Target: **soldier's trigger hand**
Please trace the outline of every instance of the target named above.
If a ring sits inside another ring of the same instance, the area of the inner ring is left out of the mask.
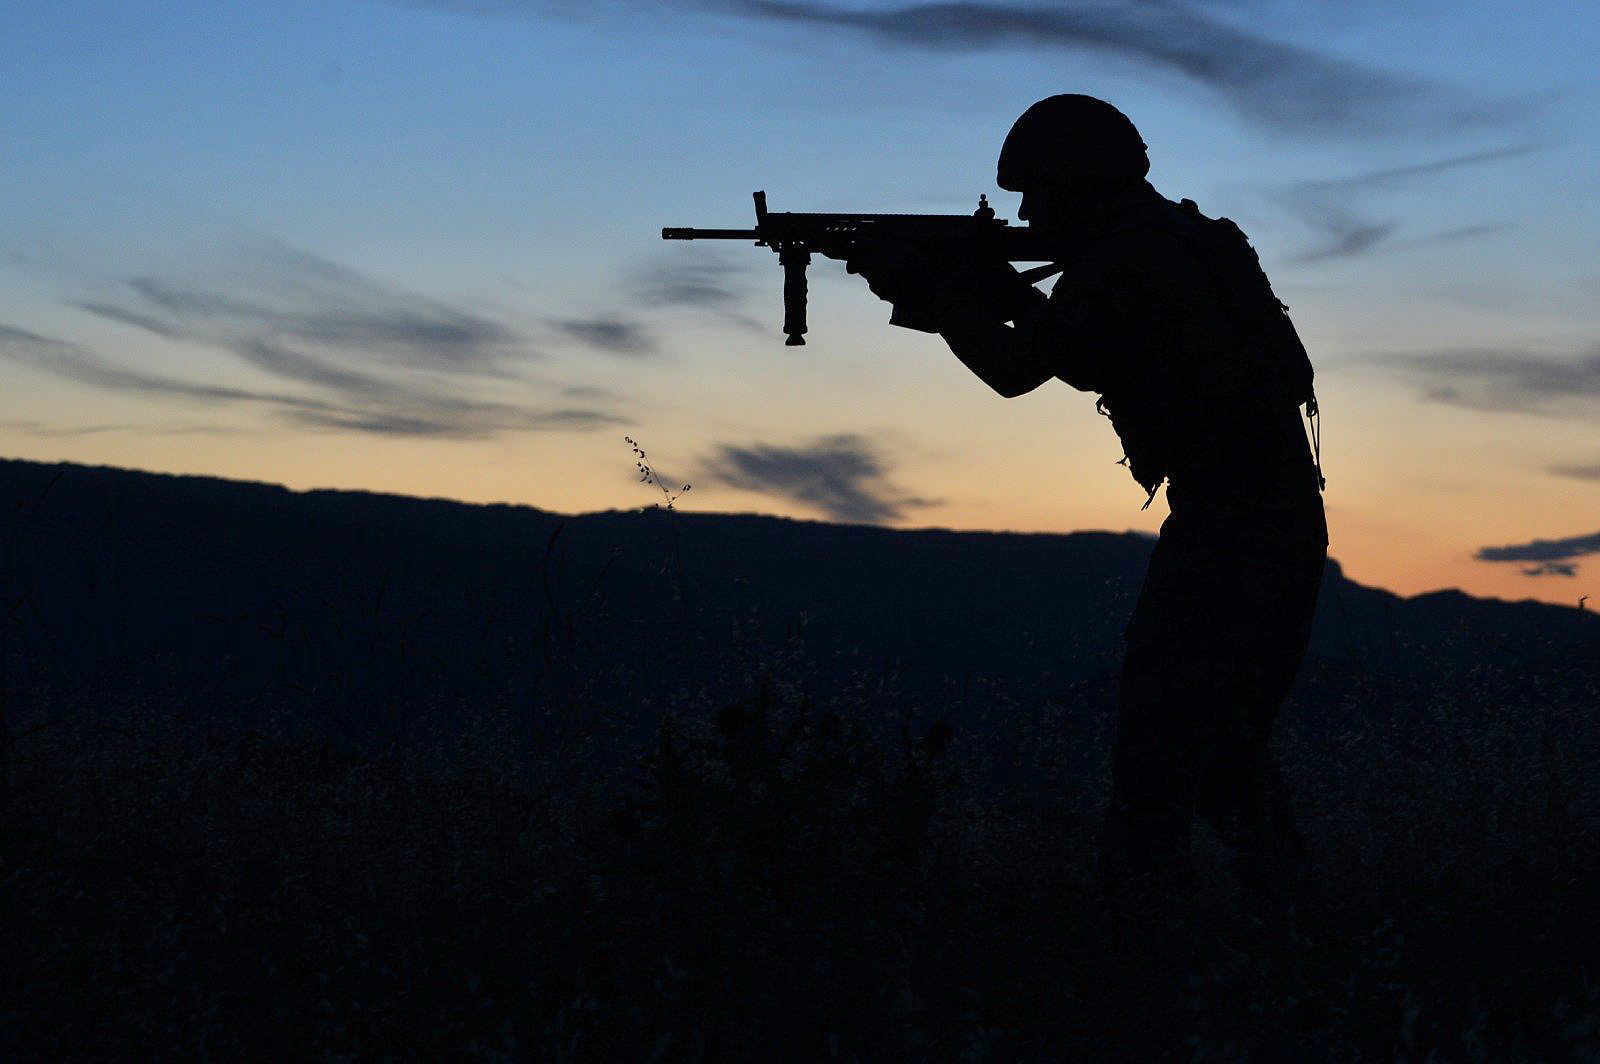
[[[898,240],[879,238],[860,241],[851,248],[847,257],[847,272],[859,274],[869,278],[893,273],[902,274],[921,271],[926,268],[924,256],[914,245]]]
[[[854,239],[823,234],[811,242],[812,250],[828,258],[844,261],[856,253],[857,245]]]
[[[847,261],[847,272],[862,276],[876,295],[890,302],[898,302],[924,292],[932,286],[931,272],[923,254],[912,245],[888,241],[875,241],[857,247]]]

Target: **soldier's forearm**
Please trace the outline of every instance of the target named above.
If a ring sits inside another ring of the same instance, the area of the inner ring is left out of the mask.
[[[952,351],[963,364],[1001,396],[1011,398],[1030,392],[1054,376],[1033,339],[1035,333],[1031,330],[974,318],[965,320],[958,319],[946,322],[940,333]]]

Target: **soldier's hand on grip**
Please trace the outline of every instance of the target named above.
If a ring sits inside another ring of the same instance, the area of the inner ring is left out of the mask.
[[[863,276],[874,294],[891,303],[924,301],[939,285],[924,251],[910,242],[888,239],[859,242],[846,257],[847,272]]]

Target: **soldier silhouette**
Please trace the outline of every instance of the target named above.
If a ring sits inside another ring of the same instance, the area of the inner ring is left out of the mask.
[[[895,321],[941,335],[959,360],[1001,396],[1017,397],[1054,378],[1099,396],[1097,408],[1111,418],[1131,474],[1151,499],[1164,481],[1169,509],[1126,633],[1110,801],[1102,837],[1100,876],[1115,898],[1186,906],[1192,887],[1189,833],[1198,813],[1235,847],[1241,886],[1258,901],[1283,896],[1305,853],[1268,741],[1272,723],[1304,657],[1327,552],[1320,469],[1298,411],[1316,416],[1309,360],[1244,235],[1229,220],[1206,218],[1191,201],[1170,202],[1149,185],[1146,147],[1130,120],[1110,104],[1084,95],[1057,95],[1029,107],[1007,135],[998,160],[998,186],[1022,194],[1019,219],[1059,236],[1075,250],[1047,299],[1005,263],[956,270],[931,261],[914,246],[880,241],[855,248],[848,265],[896,308]]]

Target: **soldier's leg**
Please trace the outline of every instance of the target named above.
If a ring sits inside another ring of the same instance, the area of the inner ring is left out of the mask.
[[[1190,836],[1194,810],[1195,765],[1193,735],[1184,713],[1189,707],[1180,684],[1157,647],[1130,647],[1121,678],[1119,716],[1112,756],[1112,795],[1102,836],[1101,874],[1112,888],[1181,895],[1191,887]]]
[[[1131,1010],[1130,1028],[1152,1034],[1177,1030],[1174,1017],[1182,1011],[1183,990],[1191,956],[1195,880],[1190,857],[1194,771],[1192,729],[1186,723],[1187,700],[1171,666],[1170,648],[1136,642],[1130,646],[1122,677],[1118,726],[1112,757],[1112,794],[1101,839],[1100,875],[1108,906],[1115,956],[1106,968]],[[1129,1046],[1130,1059],[1164,1059],[1175,1047]]]
[[[1291,890],[1305,855],[1305,843],[1295,824],[1287,786],[1269,746],[1272,725],[1304,658],[1325,557],[1321,544],[1311,543],[1297,549],[1290,543],[1287,556],[1262,566],[1253,580],[1241,581],[1243,587],[1258,586],[1260,593],[1240,595],[1241,612],[1231,619],[1241,648],[1248,648],[1217,679],[1223,693],[1212,746],[1202,758],[1197,789],[1197,809],[1237,851],[1237,873],[1248,896],[1260,903]]]
[[[1206,593],[1190,557],[1181,524],[1169,516],[1152,557],[1144,585],[1126,633],[1126,652],[1119,691],[1119,714],[1112,756],[1112,791],[1101,842],[1101,874],[1109,890],[1182,900],[1192,891],[1190,833],[1194,810],[1196,710],[1192,698],[1198,662],[1191,643],[1194,613]]]
[[[1291,893],[1305,854],[1305,843],[1296,825],[1289,794],[1279,767],[1269,750],[1265,736],[1221,746],[1202,762],[1197,789],[1196,809],[1235,851],[1235,870],[1249,903],[1259,906]]]

